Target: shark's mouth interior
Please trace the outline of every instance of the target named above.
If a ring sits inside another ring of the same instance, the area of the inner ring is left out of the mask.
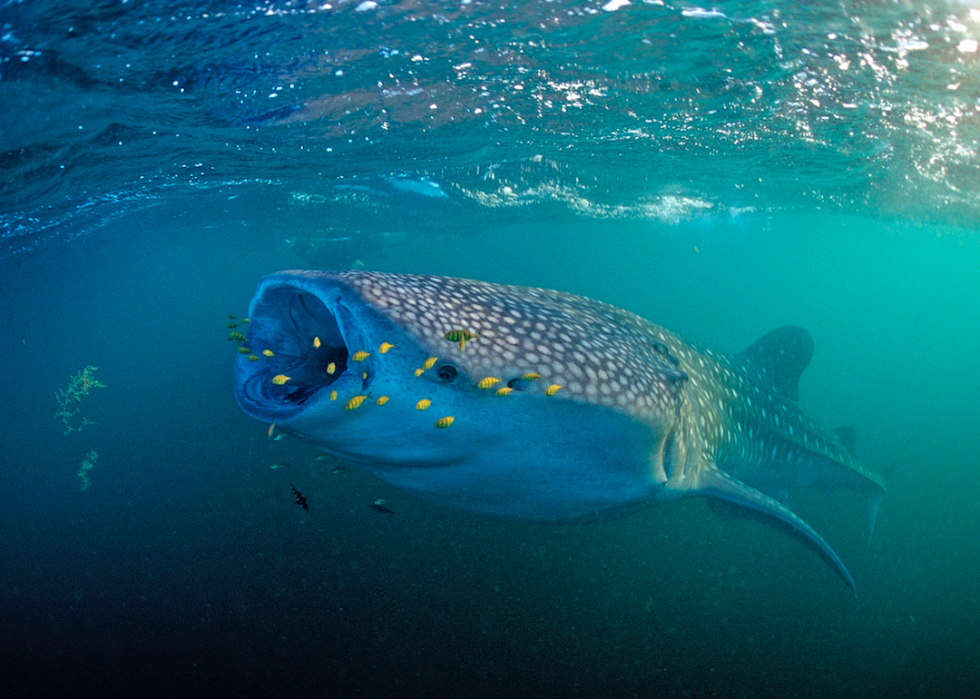
[[[272,420],[284,418],[294,413],[315,394],[339,380],[344,374],[350,361],[350,350],[344,336],[345,311],[338,303],[332,310],[317,296],[305,290],[286,285],[269,286],[262,290],[252,306],[248,335],[245,344],[251,351],[249,357],[241,356],[236,364],[235,381],[240,405],[256,417]]]

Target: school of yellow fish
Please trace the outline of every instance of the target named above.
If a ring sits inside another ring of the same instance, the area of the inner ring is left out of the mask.
[[[269,349],[261,350],[261,357],[243,344],[247,338],[241,332],[229,331],[227,339],[239,343],[238,352],[245,355],[248,361],[259,361],[262,357],[271,358],[276,355]],[[465,329],[452,329],[443,336],[448,342],[457,343],[460,351],[464,351],[467,342],[479,339],[479,335]],[[350,411],[360,408],[369,397],[365,395],[355,395],[344,404],[344,410]],[[426,359],[421,366],[415,370],[414,375],[419,377],[433,368],[440,357],[433,356]],[[475,385],[482,390],[493,389],[502,379],[488,375]],[[455,416],[449,415],[435,420],[434,427],[442,429],[450,427],[455,422]],[[368,359],[372,353],[365,350],[359,350],[351,355],[352,361],[360,363]],[[271,378],[271,383],[278,386],[286,384],[292,378],[283,374],[277,374]],[[425,411],[433,405],[429,398],[421,398],[414,407],[420,411]],[[382,355],[397,347],[394,343],[382,342],[378,348],[378,353]],[[547,397],[554,396],[563,386],[553,383],[544,392]],[[239,323],[227,323],[229,329],[249,322],[248,318],[236,319],[234,315],[226,314],[229,320],[239,320]],[[541,378],[540,374],[529,372],[520,377],[526,382],[531,382]],[[512,392],[513,388],[505,386],[494,391],[496,396],[506,396]],[[389,402],[389,396],[383,395],[374,402],[378,406],[382,406]],[[336,371],[336,363],[330,362],[326,368],[326,374],[333,375]],[[313,337],[312,344],[315,350],[323,346],[319,337]],[[329,395],[330,401],[336,401],[338,397],[337,391],[333,390]],[[273,430],[274,424],[270,430],[270,435]]]

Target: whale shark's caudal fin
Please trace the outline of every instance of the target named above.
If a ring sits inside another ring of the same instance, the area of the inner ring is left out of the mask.
[[[908,435],[895,457],[888,465],[888,466],[879,472],[882,478],[886,483],[891,480],[896,470],[904,459],[910,444],[911,444],[919,432],[917,431]],[[883,495],[883,491],[868,493],[869,517],[867,545],[865,553],[867,555],[870,551],[870,547],[879,508]]]
[[[867,535],[865,549],[865,554],[869,553],[876,522],[877,515],[883,492],[879,490],[865,492],[868,506]],[[853,426],[848,425],[835,428],[832,432],[852,456],[857,456],[857,432]]]
[[[877,515],[884,491],[883,489],[874,489],[865,492],[868,508],[867,535],[865,549],[865,556],[869,553],[876,523]],[[857,436],[856,429],[852,426],[842,426],[833,430],[833,433],[852,456],[857,456]]]
[[[805,522],[787,507],[770,497],[715,468],[704,469],[699,476],[699,485],[696,491],[691,493],[720,499],[746,509],[745,516],[753,516],[786,531],[820,555],[838,574],[852,590],[856,590],[853,579],[844,564],[825,540]]]
[[[877,492],[870,492],[866,494],[868,505],[868,531],[865,549],[865,555],[869,554],[879,508],[883,495],[883,491]]]

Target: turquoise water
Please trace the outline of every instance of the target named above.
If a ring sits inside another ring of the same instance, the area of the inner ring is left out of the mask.
[[[5,696],[161,695],[496,696],[972,696],[980,678],[980,486],[976,455],[980,440],[980,258],[977,147],[980,11],[967,3],[671,3],[532,2],[224,3],[101,2],[65,4],[0,2],[0,406],[0,684]],[[694,499],[598,524],[529,526],[429,506],[295,440],[273,441],[234,404],[226,313],[242,316],[258,277],[278,269],[355,266],[394,272],[441,274],[560,289],[620,305],[709,348],[735,353],[780,324],[800,324],[815,336],[816,354],[801,383],[801,407],[824,426],[854,425],[861,461],[891,477],[870,549],[865,553],[863,502],[848,495],[807,494],[794,506],[833,545],[856,578],[856,596],[798,542],[758,523],[723,520]],[[90,364],[100,382],[78,405],[91,424],[65,435],[54,394]],[[293,505],[291,482],[309,499],[309,513]],[[84,491],[79,464],[97,451]],[[396,515],[371,510],[382,497]]]

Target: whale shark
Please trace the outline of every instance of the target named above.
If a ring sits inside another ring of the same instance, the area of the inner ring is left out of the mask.
[[[813,355],[813,339],[803,328],[788,326],[772,331],[738,354],[722,354],[695,345],[629,311],[569,293],[445,277],[354,271],[285,271],[261,278],[249,306],[248,355],[237,354],[233,378],[237,401],[246,414],[332,454],[359,464],[394,486],[440,505],[516,520],[557,522],[604,518],[693,495],[710,499],[720,511],[761,519],[793,535],[821,556],[853,590],[853,577],[829,544],[790,508],[789,492],[804,488],[847,489],[867,496],[872,519],[885,488],[882,479],[855,459],[847,434],[823,430],[797,406],[799,377]]]

